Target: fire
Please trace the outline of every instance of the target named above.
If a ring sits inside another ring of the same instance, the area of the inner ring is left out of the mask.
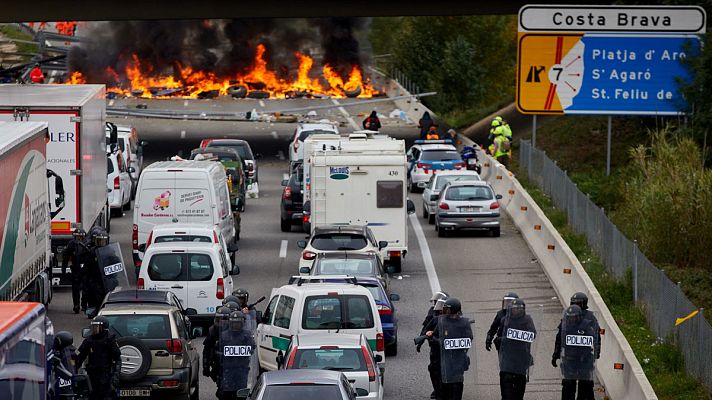
[[[104,72],[105,83],[110,87],[106,91],[126,96],[157,98],[168,97],[179,97],[198,98],[206,93],[215,91],[221,95],[228,95],[231,87],[243,86],[250,91],[263,91],[269,93],[270,97],[282,97],[312,95],[326,95],[334,97],[371,97],[378,93],[368,80],[364,80],[361,69],[354,64],[347,78],[343,78],[329,65],[323,65],[321,78],[309,76],[314,66],[314,60],[308,55],[297,52],[295,56],[298,62],[296,78],[292,80],[280,78],[275,71],[269,69],[265,56],[267,49],[261,44],[256,47],[253,65],[247,73],[229,77],[219,77],[215,73],[197,70],[190,67],[178,65],[170,75],[155,70],[150,64],[143,63],[135,53],[127,60],[124,70],[120,73],[108,66]],[[79,71],[74,71],[66,83],[71,84],[88,83],[85,78]]]
[[[78,22],[76,21],[59,21],[55,23],[55,27],[58,33],[63,35],[70,36],[74,36]]]

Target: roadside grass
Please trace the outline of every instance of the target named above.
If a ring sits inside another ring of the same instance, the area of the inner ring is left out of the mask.
[[[458,130],[472,125],[472,121],[478,121],[510,104],[514,100],[511,98],[506,98],[485,108],[470,108],[462,110],[453,110],[446,113],[439,114],[439,116],[448,126]]]
[[[3,35],[9,39],[14,40],[19,40],[32,41],[33,37],[26,33],[11,25],[4,24],[0,24],[0,31]],[[38,50],[38,45],[20,42],[15,42],[17,48],[17,52],[22,55],[25,62],[29,61],[31,58],[30,54],[35,54]]]
[[[711,400],[702,385],[686,373],[682,353],[673,345],[658,339],[648,327],[644,312],[640,307],[634,304],[632,294],[632,277],[630,270],[625,280],[618,280],[611,276],[601,261],[588,246],[584,235],[576,234],[567,224],[567,217],[564,211],[555,207],[548,196],[527,180],[525,175],[518,173],[517,178],[554,225],[588,273],[629,343],[660,400]]]

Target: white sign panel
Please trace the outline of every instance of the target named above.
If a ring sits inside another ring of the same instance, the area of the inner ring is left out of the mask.
[[[519,32],[535,32],[539,31],[554,32],[592,32],[596,31],[617,32],[676,33],[704,33],[706,28],[706,14],[704,8],[697,6],[622,6],[598,5],[586,6],[564,5],[526,5],[519,10]]]

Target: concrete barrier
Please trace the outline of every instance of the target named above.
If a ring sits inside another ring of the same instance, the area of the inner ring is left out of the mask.
[[[601,326],[602,349],[601,356],[596,365],[597,377],[611,399],[620,400],[658,399],[652,387],[627,341],[590,278],[577,258],[543,212],[513,175],[494,159],[480,151],[480,160],[482,164],[481,177],[491,184],[496,193],[502,195],[501,206],[510,217],[539,261],[558,296],[562,306],[566,307],[572,294],[581,291],[589,296],[589,307],[596,315]],[[470,139],[461,135],[459,140],[462,145],[475,145]]]

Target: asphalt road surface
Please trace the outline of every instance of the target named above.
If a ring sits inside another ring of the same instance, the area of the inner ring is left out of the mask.
[[[471,354],[472,366],[466,377],[464,399],[499,399],[497,353],[484,350],[485,335],[504,293],[514,290],[527,301],[527,311],[532,313],[538,332],[535,361],[527,391],[526,399],[560,399],[560,373],[550,365],[555,331],[562,309],[546,276],[521,236],[508,218],[503,218],[501,238],[492,238],[485,234],[465,234],[439,239],[434,230],[420,214],[422,207],[420,194],[410,194],[418,212],[409,218],[409,251],[402,273],[393,280],[393,292],[400,294],[401,300],[396,304],[399,329],[399,354],[386,360],[386,399],[428,399],[432,389],[427,370],[428,359],[427,346],[418,354],[411,339],[418,334],[433,290],[441,288],[462,301],[464,314],[475,319],[475,340]],[[295,242],[304,238],[304,232],[282,233],[279,227],[280,182],[287,169],[287,147],[296,124],[253,122],[194,122],[118,118],[112,121],[119,123],[132,123],[137,127],[140,138],[149,141],[145,154],[145,165],[181,152],[186,154],[198,145],[201,138],[215,136],[239,137],[249,140],[254,151],[264,156],[259,162],[260,176],[260,195],[258,199],[248,199],[247,210],[242,217],[242,231],[238,261],[241,270],[234,287],[246,287],[253,299],[270,295],[271,289],[286,284],[288,278],[296,273],[300,252]],[[81,339],[80,332],[89,322],[85,316],[72,314],[71,296],[68,289],[58,289],[49,310],[49,315],[57,330],[68,330],[74,334],[77,347]],[[120,242],[125,262],[131,266],[131,236],[132,214],[128,213],[111,221],[111,240]],[[417,129],[397,121],[384,125],[383,133],[410,140],[417,134]],[[214,399],[214,383],[201,375],[201,399]],[[372,105],[348,110],[359,125],[363,117],[357,117],[355,113],[371,111]],[[345,114],[331,111],[330,117],[342,118],[344,132],[350,130]],[[386,116],[392,109],[392,105],[382,104],[376,108]],[[279,257],[282,241],[287,241],[286,257]],[[202,351],[202,338],[197,338],[197,347]],[[264,310],[266,300],[258,308]]]

